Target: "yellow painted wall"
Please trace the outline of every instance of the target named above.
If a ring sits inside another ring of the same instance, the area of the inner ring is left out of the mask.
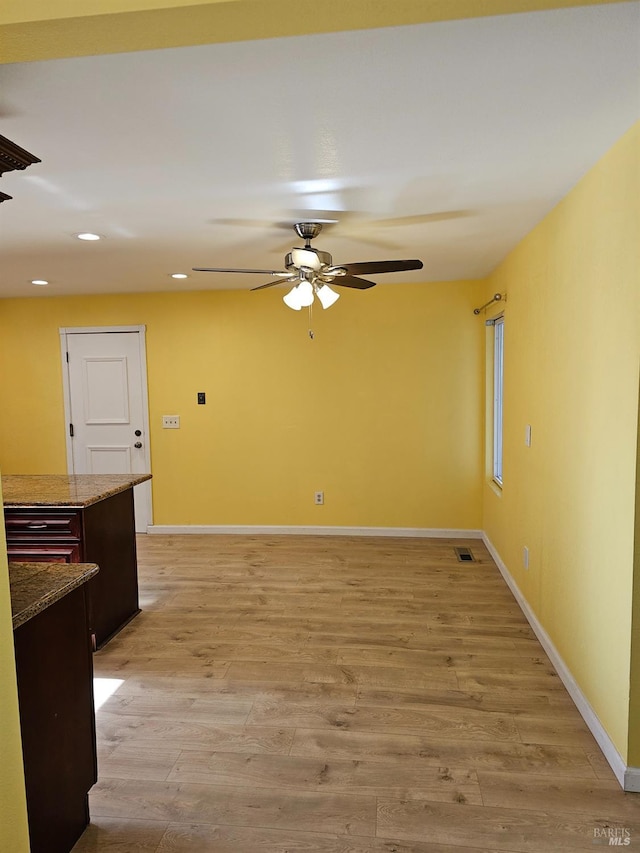
[[[343,290],[341,299],[327,312],[315,311],[315,340],[307,337],[307,316],[284,307],[279,288],[258,293],[223,291],[84,297],[11,299],[0,302],[0,393],[3,415],[0,425],[0,462],[5,473],[66,472],[64,415],[58,329],[69,326],[146,324],[155,524],[361,525],[365,526],[478,528],[480,523],[483,326],[472,313],[482,286],[478,281],[449,283],[381,285],[365,293]],[[162,430],[162,414],[180,414],[181,430]],[[325,506],[312,504],[315,490],[325,490]],[[207,406],[197,406],[197,391],[207,392]]]
[[[629,712],[631,626],[640,344],[640,123],[630,130],[505,260],[487,282],[486,292],[506,291],[505,336],[504,488],[501,495],[485,484],[483,527],[623,757],[627,755]],[[523,571],[523,546],[530,547],[530,571]],[[525,424],[532,424],[532,448],[524,444]],[[640,754],[635,750],[634,761],[640,765]],[[631,728],[640,726],[637,716]]]
[[[155,0],[57,0],[4,0],[0,9],[0,62],[16,62],[242,40],[271,38],[303,34],[393,26],[448,20],[617,2],[623,0],[456,0],[450,3],[439,0],[396,0],[382,3],[378,0],[315,0],[311,14],[307,3],[296,0],[166,0],[160,3]]]
[[[5,548],[0,547],[0,769],[0,850],[15,853],[28,853],[29,845],[17,695],[11,611],[6,553]],[[0,542],[4,542],[4,517],[0,515]],[[0,488],[0,506],[2,497]]]
[[[634,572],[632,615],[631,676],[629,715],[630,722],[629,731],[629,742],[628,765],[632,767],[640,767],[640,407],[639,407],[638,430],[638,440],[636,464],[636,500],[635,523]]]

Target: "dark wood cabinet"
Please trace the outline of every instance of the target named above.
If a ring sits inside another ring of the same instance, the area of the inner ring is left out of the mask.
[[[96,648],[100,648],[139,612],[133,493],[133,489],[129,488],[84,507],[28,506],[5,506],[5,520],[8,558],[13,562],[89,562],[98,564],[100,572],[87,583],[89,623]]]
[[[88,587],[83,584],[14,630],[15,654],[31,853],[68,853],[89,822],[88,792],[97,779],[92,653],[88,627],[85,591]]]

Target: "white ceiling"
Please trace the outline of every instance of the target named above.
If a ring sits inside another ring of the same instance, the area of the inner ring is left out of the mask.
[[[0,297],[250,287],[265,282],[269,277],[192,273],[191,266],[280,268],[286,251],[301,240],[276,225],[334,210],[339,223],[321,234],[314,246],[332,253],[335,263],[417,257],[424,261],[424,271],[382,276],[384,282],[450,280],[485,276],[640,116],[640,3],[634,2],[402,27],[0,66],[0,132],[42,159],[42,163],[1,177],[0,190],[14,197],[0,206]],[[376,220],[434,213],[418,223],[376,224]],[[88,229],[105,236],[101,243],[81,243],[71,235]],[[190,272],[187,282],[174,282],[170,272]],[[47,289],[30,285],[33,278],[49,279]]]

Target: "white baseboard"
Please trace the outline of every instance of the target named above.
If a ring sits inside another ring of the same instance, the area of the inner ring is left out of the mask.
[[[636,767],[627,767],[624,776],[624,790],[630,792],[635,792],[640,793],[640,768]]]
[[[640,768],[627,768],[623,759],[582,691],[548,635],[540,623],[487,535],[484,532],[482,538],[503,577],[559,676],[607,760],[624,791],[640,791]],[[637,787],[627,787],[633,784]]]
[[[170,535],[197,534],[279,535],[283,534],[302,535],[360,536],[383,537],[403,537],[469,539],[483,539],[483,530],[443,529],[376,527],[311,526],[229,525],[150,525],[147,529],[147,534]]]

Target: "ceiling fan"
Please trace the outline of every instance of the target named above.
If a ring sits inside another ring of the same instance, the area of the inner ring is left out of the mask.
[[[323,308],[328,308],[339,298],[339,294],[332,290],[330,285],[360,289],[366,289],[375,286],[376,282],[361,278],[361,274],[375,274],[422,269],[423,265],[420,260],[393,260],[364,262],[334,265],[329,253],[312,248],[311,241],[322,231],[322,222],[299,222],[293,226],[297,235],[305,241],[305,248],[293,248],[285,257],[285,270],[217,268],[193,268],[193,271],[231,273],[245,273],[276,276],[276,280],[251,288],[257,290],[280,284],[294,284],[293,289],[282,298],[285,304],[296,311],[312,304],[316,295]]]

